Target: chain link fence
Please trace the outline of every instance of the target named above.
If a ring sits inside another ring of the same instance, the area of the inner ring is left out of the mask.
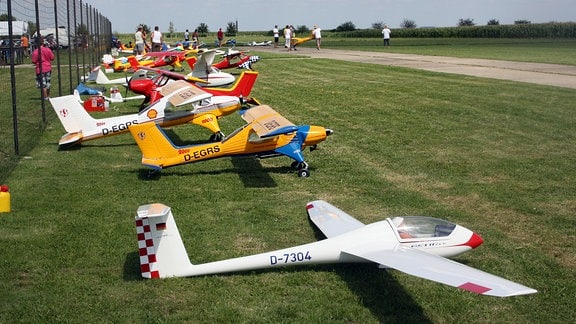
[[[53,51],[55,58],[52,63],[51,96],[70,95],[84,76],[96,65],[100,64],[102,55],[110,52],[112,32],[111,22],[99,13],[97,9],[84,1],[66,0],[0,0],[0,184],[5,180],[21,158],[34,148],[41,137],[46,125],[56,115],[49,112],[53,109],[48,100],[43,100],[41,90],[36,87],[35,67],[31,62],[31,52],[40,45],[40,38]]]

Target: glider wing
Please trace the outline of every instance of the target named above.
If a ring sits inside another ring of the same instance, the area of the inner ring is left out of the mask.
[[[322,200],[318,200],[309,203],[307,206],[307,211],[309,216],[312,221],[322,232],[327,238],[333,237],[362,227],[365,225],[364,224],[340,209]]]
[[[342,252],[369,260],[414,276],[441,283],[479,294],[501,297],[506,297],[536,293],[536,290],[508,280],[459,263],[445,258],[414,249],[397,245],[388,248],[375,245],[371,242],[366,243],[343,249]]]

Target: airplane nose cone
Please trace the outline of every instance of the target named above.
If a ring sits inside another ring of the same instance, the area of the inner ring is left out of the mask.
[[[333,134],[333,130],[332,129],[328,129],[328,128],[324,131],[326,132],[326,136],[329,136]]]
[[[331,135],[333,131],[320,126],[310,126],[305,135],[305,145],[308,146],[312,146],[321,142],[325,140],[327,136]]]
[[[477,234],[476,233],[472,233],[472,235],[468,242],[464,245],[471,247],[473,249],[479,246],[483,243],[483,239]]]

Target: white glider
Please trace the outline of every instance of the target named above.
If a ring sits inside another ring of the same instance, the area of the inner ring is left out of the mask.
[[[409,274],[480,294],[503,297],[537,293],[534,289],[444,258],[455,256],[479,246],[483,241],[477,234],[461,226],[439,219],[417,216],[395,217],[367,225],[362,223],[338,208],[322,200],[307,203],[307,211],[311,220],[328,238],[321,241],[254,255],[195,265],[191,264],[171,211],[170,207],[158,203],[140,206],[137,211],[136,222],[141,269],[143,278],[158,278],[196,276],[294,265],[361,262],[373,262],[382,267],[396,269]]]

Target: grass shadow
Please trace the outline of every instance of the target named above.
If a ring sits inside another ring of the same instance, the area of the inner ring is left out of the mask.
[[[354,292],[359,298],[364,306],[369,309],[374,316],[378,318],[380,323],[433,323],[425,315],[423,310],[396,280],[390,276],[387,270],[379,269],[377,264],[373,263],[350,263],[346,264],[340,264],[333,267],[335,272],[346,282],[350,290]],[[317,240],[323,240],[327,238],[316,226],[312,221],[308,218],[311,227]]]

